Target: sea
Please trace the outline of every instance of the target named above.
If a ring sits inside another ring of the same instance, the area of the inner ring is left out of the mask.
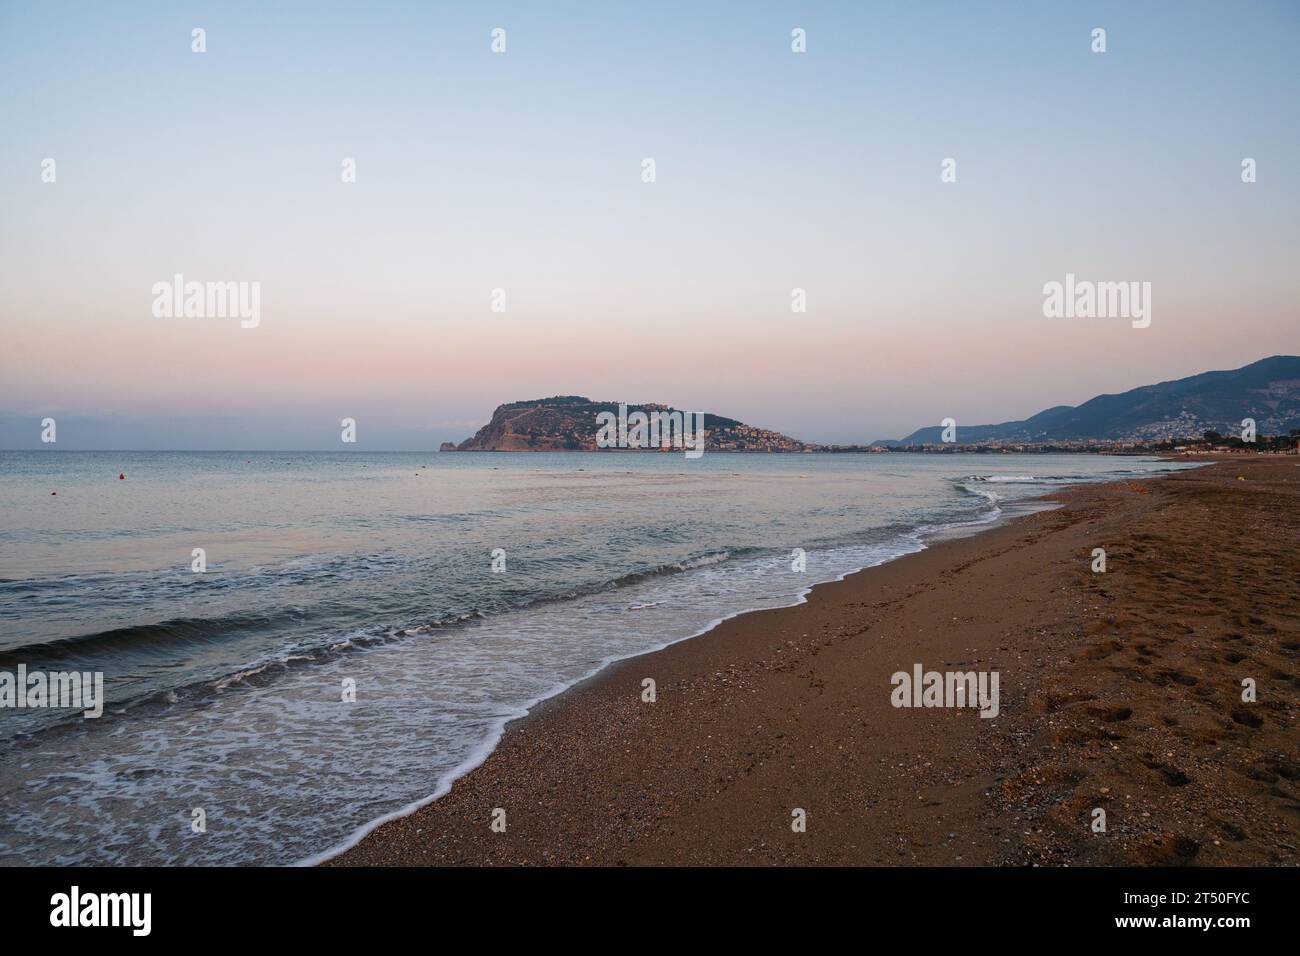
[[[377,824],[434,800],[490,753],[509,721],[611,663],[698,635],[744,611],[800,603],[809,588],[1048,504],[1031,500],[1070,484],[1146,477],[1190,465],[1141,457],[965,454],[707,454],[692,461],[679,452],[482,453],[42,452],[0,452],[0,671],[102,673],[106,704],[98,719],[69,708],[0,708],[0,865],[89,864],[291,865],[318,861],[354,843]]]

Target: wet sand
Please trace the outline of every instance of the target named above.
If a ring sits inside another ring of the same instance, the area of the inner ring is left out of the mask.
[[[327,865],[715,865],[1097,865],[1130,864],[1263,865],[1300,864],[1300,458],[1239,456],[1209,467],[1144,481],[1074,488],[1054,497],[1064,505],[815,588],[804,605],[734,617],[703,636],[615,664],[513,723],[491,756],[435,803],[378,829]],[[927,670],[999,672],[999,716],[985,720],[972,708],[895,708],[890,675],[918,664]],[[1107,572],[1093,573],[1093,548],[1107,551]],[[1257,701],[1242,701],[1244,678],[1255,681]],[[642,701],[645,677],[656,682],[656,701]],[[1097,808],[1105,811],[1106,832],[1092,832]],[[505,832],[491,828],[496,808],[504,810]],[[796,809],[805,813],[806,832],[792,828]]]

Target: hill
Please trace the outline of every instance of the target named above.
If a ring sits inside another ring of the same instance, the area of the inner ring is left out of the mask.
[[[1206,372],[1181,379],[1144,386],[1118,394],[1100,395],[1078,406],[1055,406],[1024,420],[991,425],[963,425],[959,420],[955,438],[959,444],[990,441],[1037,442],[1076,440],[1154,441],[1198,436],[1210,430],[1226,433],[1239,432],[1243,418],[1255,418],[1259,434],[1285,434],[1300,427],[1300,356],[1273,356],[1235,370]],[[924,427],[896,442],[880,443],[910,445],[941,442],[941,426]]]
[[[556,396],[548,398],[503,404],[495,410],[490,421],[473,436],[457,445],[443,443],[442,451],[599,451],[596,440],[601,427],[596,417],[604,411],[618,417],[621,403],[596,401],[580,396]],[[801,452],[815,447],[770,430],[754,427],[728,417],[704,413],[705,450],[776,452]],[[659,412],[687,416],[691,414],[662,404],[626,404],[626,414]]]

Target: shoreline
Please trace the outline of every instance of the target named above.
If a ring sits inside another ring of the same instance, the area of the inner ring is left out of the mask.
[[[1050,503],[1051,494],[1010,502],[992,501],[989,516],[941,526],[921,526],[912,531],[920,544],[916,550],[884,558],[880,562],[850,570],[830,579],[808,585],[799,591],[791,603],[774,607],[742,609],[715,619],[696,632],[641,650],[601,661],[585,676],[576,681],[559,684],[546,693],[524,704],[522,713],[505,721],[494,737],[485,743],[470,757],[454,768],[432,793],[361,825],[341,843],[291,864],[295,867],[311,867],[323,865],[353,849],[383,825],[401,819],[421,810],[445,796],[458,781],[481,766],[492,755],[512,725],[531,718],[540,708],[593,681],[598,680],[607,669],[621,663],[665,650],[677,644],[705,636],[723,624],[740,616],[796,607],[806,603],[813,590],[832,584],[947,541],[980,535],[1015,520],[1043,511],[1053,510],[1061,505]],[[932,527],[928,534],[922,532],[922,527]]]
[[[606,670],[619,664],[663,651],[677,644],[703,637],[725,623],[741,616],[797,607],[805,603],[814,589],[839,582],[875,567],[924,550],[931,546],[923,541],[917,550],[882,559],[880,563],[845,572],[834,578],[808,585],[799,591],[791,603],[771,608],[752,608],[739,610],[713,620],[698,631],[646,649],[601,661],[585,676],[576,681],[556,685],[553,689],[523,705],[524,712],[507,720],[492,740],[484,743],[478,752],[450,771],[448,781],[440,784],[433,793],[361,826],[344,841],[334,847],[312,855],[292,865],[306,867],[323,865],[353,849],[381,826],[408,816],[432,804],[447,794],[458,781],[481,766],[489,759],[511,727],[528,720],[542,708],[593,681],[599,680]],[[1006,516],[999,508],[989,521],[974,520],[959,526],[976,525],[977,529],[962,537],[977,535],[1023,515]],[[936,536],[934,541],[948,540]],[[1026,499],[1031,502],[1043,499]]]
[[[470,757],[454,768],[432,793],[368,822],[357,828],[341,843],[291,864],[296,867],[320,866],[350,851],[381,826],[408,816],[444,797],[459,780],[482,765],[496,749],[511,726],[529,719],[539,708],[600,677],[609,668],[624,662],[662,651],[676,644],[705,636],[723,624],[739,616],[801,606],[814,589],[843,581],[849,577],[929,548],[941,542],[979,535],[1021,517],[1060,506],[1043,503],[1052,496],[1046,495],[1008,503],[992,500],[989,516],[941,526],[919,526],[912,530],[920,546],[915,550],[884,558],[878,563],[856,568],[829,579],[808,585],[800,590],[789,604],[766,608],[747,608],[716,618],[697,631],[642,650],[603,660],[582,678],[572,682],[558,684],[548,692],[524,704],[522,713],[505,721],[494,737],[485,743]],[[923,527],[932,527],[928,534],[922,532]],[[1008,507],[1016,509],[1016,513],[1008,514]]]
[[[583,680],[534,703],[527,714],[506,723],[487,753],[459,770],[450,787],[369,826],[344,844],[303,862],[330,865],[403,863],[1019,863],[1029,854],[1045,862],[1088,862],[1091,851],[1127,844],[1122,854],[1141,862],[1181,862],[1208,842],[1162,830],[1137,840],[1095,840],[1087,853],[1038,825],[1013,838],[979,825],[1018,785],[1008,773],[1024,723],[1120,722],[1097,714],[1101,695],[1077,695],[1058,706],[1042,706],[1048,676],[1023,667],[1024,654],[1042,650],[1021,638],[973,659],[1003,673],[1002,717],[984,721],[969,710],[890,708],[887,674],[919,663],[929,669],[971,656],[977,649],[938,631],[933,604],[958,603],[982,605],[1007,625],[1024,630],[1023,609],[1008,615],[1009,592],[994,598],[978,587],[966,598],[950,579],[993,564],[1006,593],[1006,564],[1025,564],[1025,552],[1040,551],[1080,524],[1148,513],[1154,500],[1177,497],[1168,490],[1188,476],[1222,472],[1224,465],[1147,479],[1159,492],[1131,491],[1136,482],[1080,485],[1045,497],[1061,506],[992,522],[990,527],[965,537],[934,540],[922,550],[805,589],[796,604],[734,614],[701,631],[660,648],[604,664]],[[906,806],[916,788],[895,771],[919,760],[922,772],[939,763],[961,773],[951,773],[920,809]],[[1285,457],[1231,460],[1242,469],[1277,474],[1293,493],[1295,480]],[[897,624],[916,626],[917,635],[883,654],[872,630],[897,630]],[[1246,862],[1294,862],[1295,823],[1276,841],[1284,859],[1263,859],[1253,846]],[[1032,800],[1012,799],[998,815],[1036,819],[1041,808]],[[1078,727],[1069,748],[1084,748],[1110,738]],[[868,730],[889,727],[899,739],[873,748]],[[657,702],[640,700],[642,676],[656,677]],[[1145,761],[1167,783],[1184,779],[1155,758]],[[807,809],[807,833],[792,832],[791,807]],[[506,809],[506,833],[492,832],[489,817],[494,808]],[[1294,678],[1283,711],[1295,719]],[[1057,768],[1076,785],[1082,777],[1079,768]],[[1292,764],[1270,774],[1290,782]],[[1044,555],[1034,553],[1022,571],[1032,571]],[[833,714],[821,699],[831,693],[839,707]],[[948,823],[926,823],[926,809]],[[1092,799],[1109,804],[1111,787]],[[1247,831],[1228,820],[1224,833]],[[760,820],[754,803],[769,807]],[[940,592],[918,603],[918,593]]]

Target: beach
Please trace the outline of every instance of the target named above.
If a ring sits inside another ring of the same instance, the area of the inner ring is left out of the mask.
[[[1300,861],[1300,787],[1296,721],[1300,699],[1300,559],[1300,461],[1291,456],[1235,456],[1204,468],[1132,481],[1074,487],[1052,495],[1061,505],[815,587],[801,605],[739,615],[695,638],[613,664],[511,723],[491,754],[435,802],[380,827],[325,865],[1293,865]],[[892,674],[925,670],[996,673],[1001,678],[997,717],[985,718],[973,707],[894,707]],[[1106,550],[1106,571],[1093,571],[1097,547]],[[1253,681],[1255,701],[1243,701],[1243,680]]]
[[[692,463],[678,456],[592,453],[341,454],[29,453],[0,453],[0,622],[0,672],[59,672],[74,658],[80,673],[103,673],[103,716],[90,720],[67,708],[11,708],[0,717],[0,861],[28,859],[35,840],[44,860],[119,865],[288,865],[325,860],[382,821],[429,802],[495,750],[507,725],[612,665],[697,636],[738,614],[799,604],[812,586],[922,550],[939,538],[970,534],[1042,504],[1037,498],[1078,484],[1139,480],[1196,466],[1144,456],[836,455],[709,454]],[[212,811],[211,839],[193,840],[187,818],[159,816],[179,785]],[[90,777],[110,813],[77,813],[79,775]],[[141,508],[155,516],[144,529],[130,524]],[[206,556],[207,571],[193,571],[192,548]]]

